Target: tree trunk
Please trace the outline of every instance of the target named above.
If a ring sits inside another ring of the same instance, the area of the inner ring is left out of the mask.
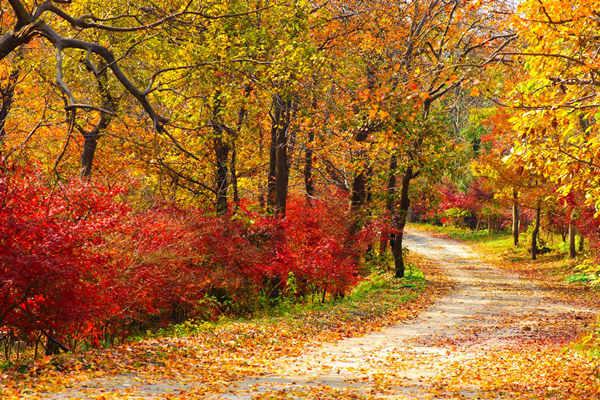
[[[312,147],[314,142],[315,136],[314,130],[310,129],[308,133],[308,140],[305,152],[305,158],[304,179],[305,185],[306,195],[309,200],[315,196],[315,190],[313,178],[313,149]]]
[[[81,155],[80,163],[81,169],[81,177],[88,178],[90,177],[92,172],[93,162],[95,155],[99,133],[95,128],[93,131],[88,133],[84,133],[84,140],[83,149]]]
[[[584,238],[583,234],[580,233],[579,236],[579,243],[578,250],[581,254],[584,250]]]
[[[20,72],[18,68],[13,68],[8,78],[7,82],[5,86],[0,87],[0,95],[2,103],[0,109],[0,145],[6,135],[5,128],[6,121],[14,99],[14,94],[18,80],[19,74]]]
[[[573,219],[573,216],[571,216],[568,228],[569,244],[569,258],[573,259],[576,258],[577,253],[576,250],[576,230]]]
[[[236,209],[240,206],[240,201],[237,174],[237,149],[236,142],[240,135],[245,120],[247,115],[247,109],[243,104],[238,111],[238,117],[233,139],[230,146],[231,148],[230,173],[230,178],[233,195],[233,199]],[[253,88],[249,84],[245,86],[245,97],[249,97]]]
[[[228,168],[227,164],[228,162],[229,146],[223,142],[222,129],[215,128],[214,148],[216,159],[215,184],[216,204],[215,208],[218,215],[223,215],[227,212],[228,208],[227,194],[228,188]]]
[[[267,196],[267,189],[264,184],[262,179],[258,179],[258,199],[260,208],[263,210],[265,209],[267,202],[266,200]],[[264,131],[262,127],[263,126],[259,126],[259,159],[262,160],[264,159]],[[267,184],[271,179],[271,165],[269,165],[269,174],[267,180]]]
[[[366,171],[357,171],[354,177],[352,185],[351,202],[351,209],[354,214],[359,213],[363,207],[366,203],[367,197],[367,178]]]
[[[351,189],[351,213],[353,220],[353,232],[358,232],[362,226],[364,215],[363,216],[364,207],[367,202],[368,192],[367,193],[368,170],[368,155],[365,149],[361,148],[352,155],[358,160],[357,167],[355,171]],[[377,80],[376,75],[376,70],[375,66],[369,63],[366,68],[367,87],[370,93],[375,90]],[[358,143],[362,143],[366,142],[372,129],[367,123],[355,131],[354,140]]]
[[[84,143],[80,159],[80,176],[87,179],[91,177],[98,141],[102,133],[109,125],[113,116],[109,113],[101,112],[99,122],[90,130],[86,130],[80,126],[76,126],[84,138]],[[99,92],[103,100],[102,108],[112,113],[116,108],[115,101],[109,91],[107,73],[107,67],[105,63],[99,63],[100,72],[95,75]]]
[[[520,220],[519,206],[518,199],[518,192],[513,189],[513,203],[512,214],[513,222],[512,227],[513,243],[516,248],[519,244]]]
[[[275,187],[276,179],[276,159],[277,137],[277,131],[275,122],[273,120],[271,130],[271,139],[269,151],[269,167],[267,183],[267,208],[270,213],[274,210],[276,198],[276,191]]]
[[[285,216],[289,180],[289,172],[290,164],[288,156],[288,148],[289,130],[292,118],[293,106],[291,98],[284,99],[281,95],[277,94],[273,98],[271,118],[272,122],[271,142],[268,187],[268,208],[278,215]]]
[[[531,242],[531,256],[533,260],[537,260],[538,246],[538,240],[540,228],[541,210],[541,200],[537,201],[534,229],[532,233]]]
[[[213,128],[213,146],[215,154],[216,169],[215,170],[215,208],[217,215],[223,215],[227,213],[228,207],[227,190],[228,192],[228,171],[229,153],[230,149],[224,138],[224,129],[220,119],[221,105],[220,92],[217,91],[214,96],[214,101],[211,124]]]
[[[236,207],[239,207],[240,203],[239,191],[237,177],[237,170],[236,166],[237,162],[237,152],[235,143],[233,143],[231,147],[230,176],[233,195],[233,200]]]
[[[392,217],[392,224],[395,232],[391,236],[392,252],[394,258],[395,272],[395,277],[403,277],[405,272],[405,267],[402,250],[403,236],[410,203],[409,200],[409,187],[411,179],[414,177],[412,167],[408,167],[402,177],[402,182],[399,207]]]
[[[396,187],[396,182],[397,156],[393,154],[390,158],[389,169],[389,175],[387,184],[386,203],[386,210],[389,216],[392,217],[394,213],[394,207]],[[384,255],[387,251],[388,240],[389,234],[381,237],[380,244],[380,254]]]

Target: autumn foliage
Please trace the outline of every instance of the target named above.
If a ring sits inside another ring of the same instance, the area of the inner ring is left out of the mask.
[[[57,185],[48,185],[38,172],[17,170],[3,173],[0,183],[0,279],[0,325],[3,330],[31,339],[41,334],[66,343],[81,339],[96,344],[100,339],[191,317],[206,318],[227,310],[227,305],[235,305],[237,311],[250,310],[261,297],[320,295],[341,295],[359,280],[357,261],[367,239],[366,230],[355,237],[350,236],[349,217],[339,210],[346,199],[339,195],[328,202],[291,198],[288,214],[284,219],[252,211],[250,207],[222,216],[209,215],[198,209],[182,209],[165,203],[141,211],[132,209],[122,200],[127,194],[123,188],[114,188],[78,181]]]

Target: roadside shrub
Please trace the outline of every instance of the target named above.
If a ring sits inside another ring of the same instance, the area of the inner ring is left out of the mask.
[[[75,181],[68,184],[49,187],[35,170],[13,172],[3,172],[0,178],[0,326],[28,337],[38,332],[50,337],[73,336],[95,336],[103,322],[119,311],[119,307],[113,300],[111,288],[112,272],[108,267],[109,254],[104,251],[104,246],[111,231],[117,227],[128,212],[128,208],[117,200],[121,190]]]
[[[376,232],[368,227],[353,236],[346,197],[339,195],[320,200],[307,201],[304,197],[290,198],[287,217],[279,218],[242,208],[234,214],[216,216],[194,208],[179,208],[171,204],[162,204],[146,210],[134,211],[123,202],[124,190],[76,180],[66,184],[51,186],[34,170],[3,172],[0,185],[0,329],[28,340],[47,335],[61,344],[83,341],[97,346],[103,340],[194,317],[205,318],[229,311],[251,311],[260,297],[301,296],[312,294],[341,296],[360,280],[358,263],[368,244],[373,242]]]

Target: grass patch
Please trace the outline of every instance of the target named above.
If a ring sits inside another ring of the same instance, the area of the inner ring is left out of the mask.
[[[425,290],[427,283],[423,271],[413,265],[407,271],[407,276],[400,279],[396,278],[390,273],[374,272],[361,282],[345,297],[338,299],[331,299],[325,302],[311,300],[301,303],[284,300],[267,309],[261,310],[250,317],[235,317],[223,316],[216,321],[188,321],[159,330],[145,336],[155,338],[165,336],[185,337],[207,332],[225,329],[229,326],[242,323],[247,324],[289,324],[301,326],[305,319],[321,319],[326,322],[331,320],[327,315],[345,320],[355,317],[367,316],[371,319],[382,317],[391,310],[415,299]],[[138,340],[144,339],[139,336]]]
[[[469,242],[486,243],[494,244],[497,246],[504,246],[511,244],[511,235],[505,232],[493,232],[491,233],[486,230],[473,230],[465,228],[450,226],[439,226],[421,223],[411,223],[407,226],[418,230],[441,234],[445,235],[453,239]]]

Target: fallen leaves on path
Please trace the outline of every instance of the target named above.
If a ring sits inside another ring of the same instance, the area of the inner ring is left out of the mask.
[[[80,354],[68,354],[41,360],[24,374],[13,370],[1,376],[0,393],[3,399],[70,398],[99,398],[110,399],[160,396],[160,398],[202,398],[206,393],[223,391],[230,383],[250,375],[269,373],[273,361],[282,357],[293,357],[301,354],[308,347],[370,332],[398,321],[414,317],[448,289],[449,284],[431,263],[419,258],[418,263],[428,277],[428,284],[397,281],[387,275],[382,285],[356,301],[343,301],[338,304],[289,316],[217,323],[198,323],[182,328],[182,336],[157,337],[104,350],[98,350]]]
[[[234,399],[399,399],[596,400],[600,395],[599,361],[579,349],[580,338],[592,329],[593,317],[585,308],[598,305],[581,294],[566,296],[558,277],[551,286],[536,279],[546,275],[543,271],[520,274],[505,264],[487,265],[498,261],[489,260],[482,264],[467,247],[455,242],[422,237],[418,244],[429,246],[429,256],[438,258],[437,265],[422,258],[419,262],[433,279],[420,297],[421,288],[403,283],[389,284],[353,302],[344,301],[335,306],[287,317],[192,325],[182,330],[192,335],[155,338],[107,350],[44,360],[27,374],[9,373],[4,384],[5,393],[15,398],[71,398],[124,399],[158,398],[176,400],[203,398]],[[379,328],[417,316],[411,323],[392,326],[374,335],[361,336]],[[449,293],[450,284],[436,268],[442,265],[457,281]],[[281,385],[268,386],[279,378]],[[52,395],[71,386],[72,390]],[[437,297],[436,305],[428,308]]]

